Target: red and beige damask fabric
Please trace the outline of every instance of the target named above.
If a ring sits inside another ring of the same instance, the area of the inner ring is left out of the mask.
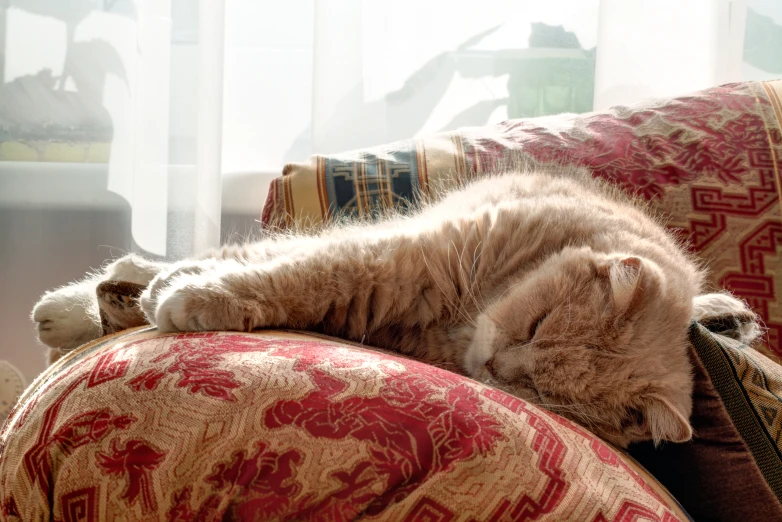
[[[284,332],[159,335],[149,328],[103,338],[59,360],[29,388],[0,433],[0,521],[197,520],[368,520],[487,521],[491,520],[672,521],[688,519],[663,488],[630,460],[578,426],[517,399],[447,371],[399,357],[317,337]]]
[[[768,326],[765,350],[782,357],[782,131],[782,81],[731,84],[668,100],[655,100],[597,113],[571,114],[508,121],[498,125],[467,129],[339,155],[313,157],[311,164],[288,164],[282,176],[272,183],[263,214],[264,225],[287,228],[293,222],[319,224],[342,212],[369,215],[378,206],[404,206],[416,191],[428,192],[446,177],[468,178],[490,172],[512,151],[521,152],[538,161],[586,166],[597,176],[609,179],[653,202],[670,220],[670,224],[711,267],[714,287],[725,287],[747,300]]]

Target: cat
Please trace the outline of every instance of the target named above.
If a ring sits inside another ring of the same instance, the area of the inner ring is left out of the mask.
[[[729,316],[739,321],[728,330],[748,343],[760,335],[755,316],[743,302],[726,293],[704,294],[705,270],[643,205],[583,171],[513,171],[475,181],[408,215],[398,215],[376,222],[335,227],[316,234],[290,234],[221,249],[196,258],[168,265],[129,255],[113,263],[102,273],[45,295],[32,312],[43,344],[69,349],[99,334],[95,285],[101,280],[124,280],[147,286],[138,301],[148,321],[162,332],[221,330],[249,331],[260,328],[279,327],[314,330],[406,354],[426,362],[452,368],[575,421],[619,447],[643,440],[682,442],[690,440],[693,384],[687,337],[691,319]]]

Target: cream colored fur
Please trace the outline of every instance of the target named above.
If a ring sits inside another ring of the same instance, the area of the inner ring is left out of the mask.
[[[690,319],[725,313],[751,314],[743,303],[728,294],[702,295],[704,271],[640,205],[578,171],[557,174],[513,172],[479,181],[454,191],[411,216],[333,228],[316,235],[288,235],[209,253],[200,258],[165,266],[128,257],[113,264],[103,274],[45,295],[32,313],[44,344],[68,349],[97,335],[93,286],[102,279],[131,278],[149,285],[139,301],[148,319],[162,331],[247,330],[270,327],[312,329],[398,351],[437,365],[446,365],[573,419],[618,445],[646,439],[684,441],[691,437],[692,381],[687,338]],[[758,334],[753,316],[742,333],[749,342]]]
[[[81,280],[45,293],[32,310],[32,319],[36,324],[40,341],[48,346],[65,350],[70,350],[101,335],[101,324],[96,293],[96,287],[100,282],[110,280],[131,282],[146,286],[162,268],[165,264],[152,262],[135,255],[129,255],[107,265],[101,272],[89,274]]]

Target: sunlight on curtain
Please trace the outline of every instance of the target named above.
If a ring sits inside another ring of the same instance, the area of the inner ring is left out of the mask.
[[[175,259],[218,246],[220,238],[220,170],[222,115],[222,81],[224,17],[222,0],[202,0],[173,7],[171,0],[141,0],[136,3],[137,17],[131,31],[125,34],[122,60],[130,72],[127,88],[114,83],[115,90],[107,90],[105,107],[114,116],[115,136],[111,146],[108,188],[124,197],[132,207],[131,231],[135,241],[144,252]],[[176,24],[181,34],[172,34]],[[174,19],[178,14],[186,20]]]
[[[474,0],[402,0],[392,3],[362,0],[290,0],[283,2],[240,0],[217,0],[10,0],[0,19],[2,32],[0,118],[3,134],[0,144],[1,201],[64,205],[64,199],[83,206],[114,205],[108,194],[120,194],[128,208],[133,250],[176,259],[219,243],[221,211],[258,215],[268,182],[287,162],[304,161],[313,153],[333,153],[467,126],[563,112],[583,112],[653,96],[670,96],[730,81],[773,78],[782,74],[782,2],[775,0],[661,0],[655,3],[618,0],[485,0],[477,9]],[[254,178],[235,177],[241,173],[263,174]],[[57,164],[58,175],[42,174]]]
[[[227,4],[226,71],[223,171],[267,170],[278,171],[285,162],[306,160],[312,153],[332,153],[470,125],[481,125],[511,118],[563,112],[582,112],[592,109],[595,49],[598,31],[599,0],[554,0],[540,1],[488,0],[479,3],[461,0],[398,0],[391,9],[388,3],[357,0],[297,0],[276,4],[243,0]]]
[[[153,254],[166,256],[168,201],[168,167],[169,105],[171,54],[171,0],[157,0],[137,3],[135,20],[130,21],[102,13],[94,13],[87,22],[79,25],[79,41],[88,41],[99,37],[117,51],[118,58],[127,74],[125,83],[112,76],[107,79],[102,102],[110,116],[114,132],[108,164],[108,190],[122,196],[131,205],[131,234],[140,248]],[[80,60],[88,67],[91,56],[87,55]]]
[[[223,173],[253,171],[278,172],[285,162],[304,161],[313,153],[333,153],[466,126],[493,123],[504,119],[604,109],[612,105],[630,103],[648,97],[673,96],[727,82],[780,76],[782,2],[775,0],[664,0],[649,2],[618,0],[489,0],[481,2],[444,0],[381,2],[361,0],[291,0],[282,4],[237,0],[226,5],[226,56]]]
[[[13,175],[35,168],[39,172],[58,170],[52,177],[71,178],[62,187],[66,193],[47,192],[47,186],[39,186],[30,203],[109,205],[109,197],[92,181],[102,179],[103,189],[121,196],[129,207],[133,250],[173,260],[219,244],[220,224],[220,170],[222,115],[222,74],[224,21],[222,0],[117,0],[109,3],[90,0],[14,0],[4,9],[3,90],[0,102],[0,122],[3,128],[3,169]],[[27,180],[18,177],[10,190],[27,194],[35,190],[22,191]],[[85,165],[78,174],[72,171],[77,163]]]
[[[740,79],[746,3],[728,0],[658,0],[654,2],[629,2],[625,0],[602,0],[600,6],[598,49],[595,83],[595,109],[600,110],[619,104],[628,104],[644,98],[673,96]]]

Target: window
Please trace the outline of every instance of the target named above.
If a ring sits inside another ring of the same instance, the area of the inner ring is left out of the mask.
[[[106,259],[130,251],[172,260],[252,231],[263,204],[268,183],[287,162],[306,161],[311,154],[338,152],[461,127],[557,113],[597,110],[643,97],[672,95],[731,81],[771,78],[782,74],[782,4],[774,0],[659,0],[655,3],[620,0],[486,0],[482,2],[449,0],[379,2],[367,0],[70,0],[7,0],[0,9],[0,288],[0,329],[7,334],[0,355],[17,365],[30,378],[43,368],[44,359],[35,343],[28,310],[44,291],[77,278]]]

